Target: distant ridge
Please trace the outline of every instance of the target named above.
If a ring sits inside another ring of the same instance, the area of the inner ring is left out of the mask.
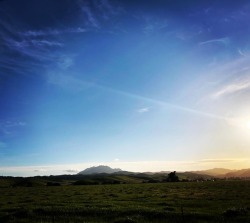
[[[79,172],[78,175],[83,175],[98,174],[103,173],[110,174],[122,171],[121,169],[117,168],[114,169],[108,166],[100,165],[95,167],[91,167]]]
[[[238,178],[250,177],[250,169],[243,169],[239,170],[236,170],[225,174],[219,177],[224,177],[228,178],[233,177],[240,177]]]
[[[202,177],[208,179],[206,178],[213,177],[221,178],[244,177],[250,177],[250,169],[246,169],[236,170],[221,168],[214,168],[212,169],[197,171],[193,171],[179,172],[177,173],[181,176],[188,176],[189,178]],[[151,172],[146,172],[142,173],[136,172],[132,172],[124,171],[119,168],[112,168],[108,166],[102,165],[98,165],[100,166],[95,166],[87,168],[84,170],[76,174],[79,175],[84,175],[105,174],[114,174],[129,175],[143,174],[147,175],[164,174],[168,175],[169,171]]]
[[[212,176],[221,176],[234,171],[234,170],[222,168],[215,168],[206,170],[198,171],[190,171],[190,172],[198,174],[204,174]]]
[[[229,178],[240,177],[238,178],[250,177],[250,169],[233,170],[229,169],[219,168],[213,168],[215,169],[211,169],[202,171],[191,171],[192,173],[199,174],[205,174],[207,175],[216,177],[221,178]]]

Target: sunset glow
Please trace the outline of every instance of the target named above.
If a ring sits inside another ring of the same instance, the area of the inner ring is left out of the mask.
[[[246,125],[249,130],[250,130],[250,121],[247,121]]]

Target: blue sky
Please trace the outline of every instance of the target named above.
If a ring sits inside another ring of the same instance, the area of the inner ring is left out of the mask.
[[[250,4],[247,0],[231,1],[219,1],[143,0],[126,1],[122,0],[24,0],[2,0],[0,7],[0,175],[35,175],[72,173],[92,165],[106,164],[111,166],[133,171],[186,170],[220,167],[235,169],[248,168],[250,163],[250,73],[250,45],[249,41],[250,29],[249,21],[250,13]]]

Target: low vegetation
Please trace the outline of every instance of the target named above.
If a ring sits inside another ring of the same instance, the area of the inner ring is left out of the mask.
[[[111,176],[105,175],[103,179],[99,176],[90,176],[84,180],[92,181],[92,185],[74,185],[84,179],[57,178],[53,177],[43,178],[22,178],[18,179],[19,184],[12,178],[7,179],[3,177],[0,181],[0,223],[28,222],[40,222],[44,223],[57,222],[112,222],[116,223],[135,222],[202,222],[250,222],[250,181],[215,181],[191,182],[141,183],[146,181],[145,176],[140,178],[131,178],[128,176]],[[102,184],[94,185],[95,181],[102,179]],[[128,183],[129,180],[134,183]],[[120,182],[113,181],[115,179]],[[108,178],[110,182],[106,181]]]

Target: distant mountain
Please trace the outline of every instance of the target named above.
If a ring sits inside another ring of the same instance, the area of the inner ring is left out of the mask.
[[[227,169],[221,168],[215,168],[206,170],[198,171],[189,171],[196,174],[203,174],[213,176],[221,176],[231,172],[234,172],[234,170]]]
[[[232,171],[220,176],[220,177],[224,177],[228,178],[233,177],[241,177],[239,178],[244,177],[250,177],[250,169],[240,169],[242,170],[238,170]]]
[[[98,174],[103,173],[110,174],[122,171],[121,169],[117,168],[114,169],[109,167],[109,166],[100,165],[100,166],[95,167],[91,167],[84,170],[78,173],[78,175],[83,175]]]
[[[191,171],[191,173],[198,174],[203,174],[215,177],[223,178],[240,177],[238,178],[246,177],[250,177],[250,169],[233,170],[221,168],[216,168],[207,170],[199,171]]]

